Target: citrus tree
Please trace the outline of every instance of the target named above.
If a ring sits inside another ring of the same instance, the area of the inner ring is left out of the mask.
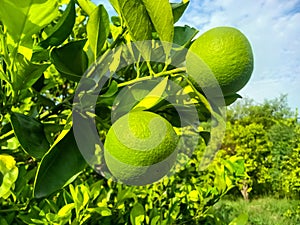
[[[219,160],[205,170],[215,156],[224,134],[225,122],[225,107],[240,97],[237,93],[249,81],[253,68],[253,56],[250,44],[245,36],[234,27],[218,27],[195,38],[198,32],[195,28],[175,25],[190,2],[171,3],[167,0],[154,1],[110,0],[118,16],[109,16],[104,6],[85,0],[20,2],[15,0],[0,0],[0,97],[0,117],[1,177],[0,202],[3,206],[1,221],[7,224],[13,223],[82,224],[100,220],[105,224],[142,224],[170,224],[176,221],[197,223],[209,215],[209,208],[229,190],[235,186],[240,178],[246,176],[241,159],[233,157],[225,161]],[[152,189],[146,194],[142,187],[130,187],[115,181],[137,185],[152,185]],[[164,177],[165,183],[152,184]],[[185,180],[189,183],[180,188],[181,180]],[[166,200],[161,197],[166,192]]]

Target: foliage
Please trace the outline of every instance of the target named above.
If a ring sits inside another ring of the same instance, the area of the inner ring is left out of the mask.
[[[235,155],[243,157],[245,160],[246,170],[251,179],[246,182],[249,187],[248,192],[253,188],[253,194],[257,195],[270,194],[274,194],[278,196],[299,197],[300,186],[299,173],[298,164],[299,166],[299,131],[300,125],[297,119],[297,113],[290,110],[287,105],[287,96],[283,95],[276,99],[267,101],[260,105],[254,105],[252,101],[247,99],[238,103],[232,107],[228,114],[227,130],[222,148],[222,154],[225,156]]]
[[[34,173],[36,169],[27,165],[19,166],[20,170],[20,175],[15,183],[15,187],[14,192],[16,196],[3,202],[0,212],[2,220],[10,224],[114,224],[194,224],[205,223],[209,218],[213,218],[212,209],[213,205],[246,176],[241,158],[233,157],[227,160],[217,158],[206,171],[199,171],[196,166],[199,162],[199,158],[195,156],[184,169],[179,171],[176,175],[154,184],[145,186],[127,186],[108,180],[102,178],[97,174],[89,169],[85,170],[73,183],[46,198],[36,199],[32,199]]]
[[[23,2],[6,0],[0,0],[0,151],[0,207],[0,224],[7,224],[173,224],[198,224],[213,216],[210,210],[217,201],[246,178],[243,160],[239,157],[230,157],[225,160],[219,158],[203,172],[198,169],[202,157],[202,151],[192,157],[188,165],[173,176],[158,183],[143,187],[131,187],[106,180],[91,170],[83,158],[74,139],[72,113],[74,94],[79,81],[87,69],[96,62],[104,64],[101,58],[119,46],[139,40],[161,40],[178,44],[178,48],[189,47],[198,31],[194,28],[174,26],[174,22],[179,19],[190,2],[171,4],[166,0],[152,1],[110,0],[118,15],[110,18],[104,6],[98,6],[87,0],[52,1],[52,0]],[[211,106],[203,94],[197,91],[185,74],[185,68],[173,68],[169,62],[145,62],[139,61],[124,68],[119,68],[121,62],[128,62],[131,52],[119,50],[113,62],[106,63],[111,71],[118,71],[105,84],[98,98],[94,116],[102,140],[111,125],[112,104],[121,90],[127,90],[128,96],[134,97],[128,86],[134,84],[142,84],[141,81],[162,77],[190,90],[192,101],[197,107],[199,116],[204,124],[209,124],[212,116],[218,121],[220,110]],[[140,90],[138,99],[140,108],[154,111],[166,117],[174,126],[178,126],[179,117],[172,113],[173,108],[164,101],[150,101],[144,92]],[[167,55],[171,52],[177,56],[176,60],[183,62],[184,56],[167,46],[163,50]],[[189,110],[183,99],[177,102],[180,107]],[[167,93],[168,88],[164,88],[159,95],[160,99]],[[208,141],[208,131],[203,128],[202,135]],[[138,58],[146,57],[149,52],[145,51]],[[133,102],[123,102],[125,109]],[[178,94],[178,99],[185,97]]]

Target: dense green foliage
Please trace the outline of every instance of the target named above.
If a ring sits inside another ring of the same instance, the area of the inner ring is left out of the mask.
[[[276,193],[280,196],[293,196],[299,194],[299,142],[300,128],[295,118],[280,99],[261,106],[256,106],[250,102],[245,105],[236,105],[228,118],[228,131],[224,140],[223,150],[206,169],[199,170],[199,165],[202,161],[203,150],[208,141],[212,115],[218,118],[219,110],[211,106],[203,94],[195,89],[185,73],[185,68],[174,68],[167,62],[138,62],[120,69],[118,63],[131,61],[130,51],[117,51],[109,69],[117,72],[105,84],[98,98],[94,115],[102,142],[111,125],[110,119],[114,98],[125,88],[127,96],[136,97],[126,86],[159,77],[165,77],[151,91],[159,89],[159,98],[167,93],[167,85],[160,89],[163,82],[171,80],[182,87],[188,87],[199,117],[203,124],[198,148],[184,167],[174,169],[176,173],[160,182],[142,187],[127,186],[105,178],[88,166],[77,147],[72,130],[72,112],[74,93],[80,79],[88,68],[100,57],[119,46],[138,40],[160,40],[175,43],[182,47],[188,48],[198,31],[188,26],[174,26],[174,22],[178,21],[190,2],[186,1],[170,5],[168,0],[155,1],[151,0],[110,0],[118,15],[110,17],[103,5],[97,6],[89,0],[52,0],[38,1],[0,0],[0,216],[0,224],[73,224],[202,224],[247,224],[248,214],[234,215],[230,220],[222,221],[222,217],[217,215],[213,206],[228,192],[244,191],[246,186],[251,187],[254,194]],[[172,107],[163,101],[148,101],[146,91],[140,91],[137,105],[151,111],[155,111],[169,120],[173,126],[178,127],[178,119]],[[188,111],[189,107],[180,101],[178,105]],[[184,56],[175,54],[178,61],[184,61]],[[190,143],[182,143],[188,153]],[[129,101],[124,103],[125,108],[133,103]],[[188,157],[182,153],[183,162]],[[170,49],[166,47],[164,51],[169,54]],[[236,100],[237,94],[230,97]],[[185,96],[178,94],[179,99]]]
[[[224,140],[221,154],[225,157],[233,155],[243,157],[245,161],[246,170],[250,178],[245,184],[254,195],[261,195],[268,194],[275,195],[279,197],[295,197],[299,198],[300,190],[300,168],[299,170],[300,160],[299,156],[300,150],[300,124],[297,118],[298,114],[290,109],[287,104],[287,96],[283,95],[273,100],[266,101],[262,104],[254,104],[252,100],[247,99],[240,101],[231,108],[228,112],[227,131]]]

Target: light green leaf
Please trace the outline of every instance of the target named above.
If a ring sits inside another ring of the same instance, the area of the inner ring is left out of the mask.
[[[17,52],[20,46],[25,46],[32,45],[32,35],[37,33],[43,28],[59,16],[58,6],[56,0],[33,0],[29,1],[9,0],[0,0],[0,17],[3,24],[6,28],[9,35],[13,41]]]
[[[4,72],[1,66],[0,68],[0,79],[1,79],[9,83],[10,83],[8,78],[6,74]]]
[[[159,220],[162,218],[158,215],[156,216],[155,217],[151,219],[151,221],[150,225],[155,225],[159,224]]]
[[[57,215],[60,217],[65,217],[69,215],[71,212],[73,208],[74,210],[75,205],[74,203],[70,203],[70,204],[65,205],[58,211]]]
[[[16,58],[15,65],[15,73],[12,74],[12,85],[14,90],[17,91],[24,89],[30,88],[41,76],[44,71],[48,68],[50,64],[48,63],[39,64],[37,63],[33,63],[27,60],[23,55],[19,54],[18,53]]]
[[[135,41],[150,40],[152,36],[151,23],[151,21],[145,6],[142,1],[130,0],[118,0],[118,2],[116,1],[111,1],[114,7],[115,8],[119,10],[126,25],[127,26],[131,36]]]
[[[2,182],[0,185],[0,199],[2,198],[6,199],[7,198],[11,195],[11,190],[14,185],[15,181],[17,180],[18,174],[18,168],[16,167],[16,163],[15,159],[11,156],[2,154],[1,156],[0,154],[0,174],[2,174],[3,178],[2,177]]]
[[[163,93],[165,92],[168,82],[168,77],[166,77],[158,84],[142,99],[133,109],[134,110],[145,110],[149,109],[153,107],[160,102],[163,98]]]
[[[101,50],[103,47],[110,32],[109,17],[107,12],[103,5],[99,5],[91,14],[87,24],[87,32],[89,44],[94,55],[94,59],[98,59],[97,58],[101,52]]]
[[[112,214],[111,210],[109,208],[105,207],[98,207],[96,208],[89,208],[88,211],[92,213],[95,213],[93,212],[100,214],[102,216],[111,216]]]
[[[145,213],[144,208],[140,203],[136,203],[132,209],[130,213],[130,220],[133,225],[141,225],[145,218]]]
[[[121,15],[121,11],[119,3],[119,0],[109,0],[110,3],[118,14]]]
[[[75,23],[76,12],[75,11],[75,4],[74,0],[71,0],[62,15],[62,16],[53,28],[47,39],[38,44],[44,48],[46,48],[50,46],[57,46],[64,42],[70,34],[72,31],[73,27]]]
[[[199,192],[196,190],[192,190],[188,195],[190,200],[196,202],[199,200]]]
[[[83,9],[86,14],[90,16],[94,10],[95,10],[97,6],[90,0],[77,0],[77,2],[82,9],[82,11]]]
[[[174,22],[171,5],[168,0],[155,0],[157,1],[149,0],[141,0],[144,4],[148,14],[154,26],[154,27],[158,34],[161,41],[172,43],[174,34],[174,28],[173,26]]]

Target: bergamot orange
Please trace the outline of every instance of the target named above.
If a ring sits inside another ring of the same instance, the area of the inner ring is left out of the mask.
[[[143,185],[152,183],[159,180],[169,172],[175,162],[177,154],[176,149],[178,139],[177,135],[172,126],[168,121],[159,115],[148,111],[133,111],[121,117],[112,125],[107,134],[104,145],[104,155],[107,166],[114,178],[129,185]]]
[[[217,27],[212,29],[211,29],[204,33],[195,40],[190,47],[186,59],[187,72],[194,82],[195,82],[199,85],[201,89],[206,88],[214,88],[219,84],[224,96],[231,95],[243,88],[249,80],[253,71],[253,67],[254,60],[251,46],[245,35],[237,29],[232,27]],[[212,78],[213,75],[216,78]]]

